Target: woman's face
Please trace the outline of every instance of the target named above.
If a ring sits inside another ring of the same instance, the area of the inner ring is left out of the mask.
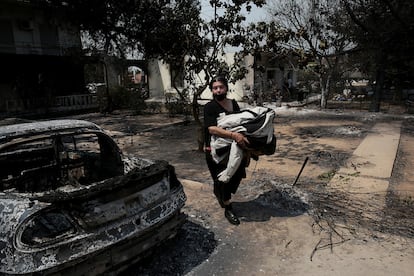
[[[227,92],[227,88],[225,84],[220,81],[217,81],[212,83],[212,89],[213,97],[218,100],[223,100],[226,96]]]

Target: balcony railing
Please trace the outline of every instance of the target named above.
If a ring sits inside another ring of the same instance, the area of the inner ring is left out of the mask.
[[[42,109],[48,112],[60,112],[80,110],[88,110],[98,108],[97,96],[93,94],[81,94],[79,95],[74,95],[62,96],[54,97],[49,100],[47,98],[43,98],[27,99],[23,100],[19,99],[9,99],[0,104],[0,113],[20,113],[41,112]]]

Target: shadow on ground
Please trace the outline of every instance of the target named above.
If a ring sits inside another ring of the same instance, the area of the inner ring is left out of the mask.
[[[257,173],[252,179],[244,181],[239,187],[238,196],[239,200],[235,198],[233,205],[235,210],[243,221],[267,221],[272,217],[292,217],[301,215],[307,212],[309,208],[308,203],[308,194],[300,188],[299,185],[293,186],[284,178],[278,178],[271,174],[265,173]]]
[[[199,225],[190,221],[187,221],[180,230],[175,237],[167,241],[155,249],[152,254],[130,267],[120,275],[124,276],[137,275],[184,275],[209,258],[209,257],[216,247],[217,243],[214,233]]]

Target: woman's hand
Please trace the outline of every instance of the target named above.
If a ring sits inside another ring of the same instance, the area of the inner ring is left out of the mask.
[[[235,141],[236,141],[239,146],[243,148],[245,148],[250,144],[248,140],[243,134],[236,132],[232,132],[231,134],[231,138]]]
[[[209,129],[208,130],[211,135],[216,135],[220,137],[228,139],[229,138],[237,142],[238,145],[244,149],[248,148],[247,147],[250,143],[246,137],[241,133],[236,132],[232,132],[216,126],[211,126],[207,128]]]

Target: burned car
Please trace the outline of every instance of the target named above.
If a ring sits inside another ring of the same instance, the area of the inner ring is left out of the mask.
[[[153,247],[176,234],[187,218],[181,210],[187,200],[182,185],[177,178],[173,167],[165,161],[144,159],[131,156],[123,155],[116,143],[104,130],[91,122],[79,120],[53,120],[0,126],[0,274],[21,275],[48,274],[71,275],[79,274],[94,275],[121,271]]]

